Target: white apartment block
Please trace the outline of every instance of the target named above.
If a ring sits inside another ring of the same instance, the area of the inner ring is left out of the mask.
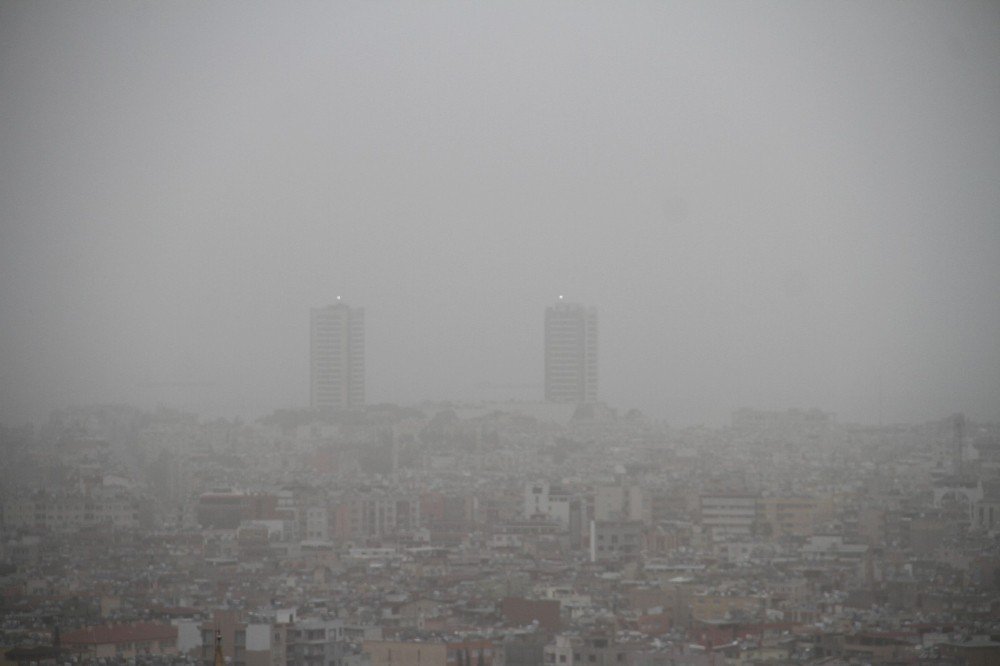
[[[339,302],[334,305],[311,310],[310,335],[310,404],[313,409],[323,410],[334,409],[352,409],[365,406],[365,354],[364,309],[353,308]]]

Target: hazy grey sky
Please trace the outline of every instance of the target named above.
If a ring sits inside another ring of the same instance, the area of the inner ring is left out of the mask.
[[[70,402],[172,403],[230,415],[308,404],[308,309],[342,298],[366,308],[368,402],[482,398],[478,383],[541,383],[543,309],[560,294],[600,309],[602,397],[615,407],[637,407],[677,424],[724,422],[735,407],[820,407],[860,421],[885,421],[931,419],[962,409],[973,419],[1000,419],[1000,4],[993,2],[370,3],[32,2],[0,2],[0,420],[18,422]]]

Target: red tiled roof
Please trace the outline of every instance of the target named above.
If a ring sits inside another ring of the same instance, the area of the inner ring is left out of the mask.
[[[160,640],[176,639],[178,634],[178,627],[168,624],[144,623],[135,624],[107,625],[85,628],[63,634],[61,640],[63,644],[72,645],[87,645],[114,644]]]

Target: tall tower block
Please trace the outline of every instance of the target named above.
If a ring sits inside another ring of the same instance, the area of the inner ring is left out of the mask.
[[[338,300],[337,304],[311,310],[310,325],[310,407],[319,410],[363,408],[365,402],[365,353],[364,308],[349,307]]]
[[[556,303],[545,310],[544,398],[547,402],[564,403],[592,403],[597,401],[598,391],[598,317],[596,308],[565,302],[561,299]]]

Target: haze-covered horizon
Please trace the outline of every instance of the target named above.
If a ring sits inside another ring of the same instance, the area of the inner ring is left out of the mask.
[[[117,402],[185,407],[206,414],[247,416],[308,405],[309,310],[337,299],[366,309],[367,403],[541,398],[543,312],[558,296],[599,309],[600,400],[678,425],[726,423],[735,408],[821,408],[848,422],[923,422],[961,411],[974,421],[1000,421],[1000,6],[994,3],[634,3],[626,5],[536,4],[2,3],[0,14],[0,423],[19,423],[68,404]]]

